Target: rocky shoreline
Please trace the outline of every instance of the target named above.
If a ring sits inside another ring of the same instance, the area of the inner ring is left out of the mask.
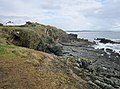
[[[17,87],[23,87],[19,89],[25,89],[29,87],[31,89],[120,89],[120,55],[112,50],[107,48],[105,53],[104,49],[96,49],[92,46],[97,44],[94,42],[89,42],[88,40],[82,39],[78,39],[76,34],[67,34],[62,30],[52,26],[46,26],[38,23],[34,23],[28,22],[24,25],[18,26],[1,26],[0,29],[0,64],[1,62],[0,69],[0,85],[1,83],[0,88],[9,89],[13,89]],[[18,77],[14,77],[14,75],[16,76]],[[23,82],[23,84],[19,84]],[[18,82],[18,84],[15,83]],[[38,76],[37,78],[35,77]],[[47,84],[48,86],[45,85]]]
[[[90,42],[86,40],[80,39],[78,39],[76,35],[74,35],[70,34],[69,36],[70,38],[70,40],[65,42],[65,41],[60,43],[63,47],[63,51],[62,49],[63,55],[63,57],[67,60],[65,60],[68,66],[70,66],[73,71],[76,75],[81,76],[86,80],[87,80],[89,84],[99,87],[103,89],[120,89],[120,55],[116,53],[109,49],[106,51],[110,53],[108,54],[101,49],[95,49],[92,47],[95,43]]]

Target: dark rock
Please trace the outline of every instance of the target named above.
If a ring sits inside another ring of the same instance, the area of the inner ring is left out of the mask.
[[[107,52],[112,53],[114,51],[111,49],[107,48],[106,50]]]
[[[90,67],[89,65],[87,69],[90,70],[88,71],[94,74],[95,72],[95,67],[93,65],[90,65]]]
[[[91,63],[92,62],[88,59],[80,58],[75,60],[78,62],[76,63],[78,66],[78,63],[80,68],[85,68],[86,69]]]
[[[63,54],[62,49],[62,45],[58,44],[45,44],[41,42],[38,44],[37,50],[42,51],[49,53],[53,53],[58,56],[64,55]]]
[[[61,56],[63,54],[62,51],[62,45],[56,44],[57,45],[52,46],[54,47],[48,48],[50,52],[55,54],[56,55]]]
[[[104,51],[105,48],[104,48],[99,49]]]
[[[69,54],[69,56],[75,56],[73,54]]]
[[[111,85],[107,84],[98,80],[95,80],[94,83],[98,85],[104,89],[116,89]]]
[[[90,85],[95,86],[99,89],[102,89],[100,87],[93,82],[92,81],[88,81],[88,85],[89,83]]]
[[[74,63],[73,66],[75,66],[79,68],[80,67],[79,63]]]
[[[73,70],[77,75],[82,72],[82,69],[81,69],[77,67],[73,67]]]
[[[103,38],[98,38],[95,40],[100,40],[100,43],[105,43],[103,44],[109,43],[116,44],[120,44],[120,42],[111,41],[111,40]]]
[[[90,64],[91,62],[87,60],[81,59],[81,65],[82,63],[81,67],[83,68],[87,68]]]
[[[116,85],[120,86],[120,79],[119,78],[111,77],[111,79],[115,84]]]
[[[104,82],[113,86],[115,86],[115,85],[114,81],[110,80],[112,79],[104,78]]]
[[[79,35],[76,34],[68,34],[68,38],[71,40],[77,40],[77,36]]]

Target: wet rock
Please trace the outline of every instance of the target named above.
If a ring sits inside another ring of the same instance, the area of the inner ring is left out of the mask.
[[[77,67],[73,67],[74,72],[77,74],[79,74],[82,70],[81,69]]]
[[[104,82],[113,86],[115,86],[115,85],[114,81],[110,80],[112,79],[104,78]]]
[[[104,56],[104,54],[101,54],[101,56]]]
[[[99,89],[101,89],[98,85],[91,81],[88,81],[88,85],[89,84],[98,88]]]
[[[98,85],[104,89],[116,89],[111,85],[107,84],[98,80],[95,80],[94,83]]]
[[[119,78],[111,77],[111,79],[115,84],[116,85],[120,86],[120,79]]]
[[[95,40],[100,40],[100,43],[104,43],[104,44],[108,43],[117,44],[115,43],[120,44],[120,42],[111,41],[111,40],[103,38],[98,38]]]
[[[100,49],[104,51],[106,49],[102,48]]]
[[[112,53],[114,51],[111,49],[107,48],[106,50],[107,52]]]
[[[75,71],[76,75],[77,75],[86,80],[86,81],[90,81],[90,85],[93,86],[94,86],[94,84],[102,88],[103,89],[119,89],[120,84],[119,80],[120,78],[120,71],[119,73],[120,66],[119,68],[120,60],[119,61],[120,57],[120,56],[113,51],[114,50],[108,49],[104,49],[98,50],[90,48],[88,45],[86,46],[84,46],[85,42],[87,44],[89,44],[86,40],[86,42],[81,40],[80,38],[79,42],[75,42],[78,40],[75,40],[71,42],[65,43],[63,44],[64,50],[65,52],[67,49],[68,53],[69,54],[73,54],[70,56],[74,56],[75,58],[75,64],[73,65],[74,69],[73,70]],[[103,43],[109,43],[112,41],[106,40],[106,42],[103,41]],[[79,45],[81,46],[78,46]]]
[[[77,64],[78,62],[81,68],[86,68],[91,64],[91,60],[83,58],[79,58],[78,60],[77,58]]]
[[[91,61],[90,60],[82,59],[81,60],[81,65],[79,65],[83,68],[86,68],[90,65]]]
[[[101,66],[100,66],[96,67],[97,74],[98,73],[106,73],[107,72],[107,68],[103,66],[104,67]]]
[[[94,74],[96,71],[95,72],[95,67],[93,65],[89,65],[91,66],[87,66],[89,67],[86,69],[90,70],[88,71]]]
[[[80,67],[79,63],[74,63],[73,66],[75,66],[79,68]]]

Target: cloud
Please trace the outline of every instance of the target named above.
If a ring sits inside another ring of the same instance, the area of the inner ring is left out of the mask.
[[[120,1],[118,0],[77,0],[17,0],[13,1],[7,0],[0,0],[0,21],[5,22],[8,20],[11,20],[15,22],[16,23],[22,23],[28,20],[33,21],[37,21],[41,23],[48,24],[55,26],[56,26],[65,30],[106,30],[119,30],[120,22],[120,9],[119,11],[120,5],[119,6]]]
[[[116,24],[120,23],[120,10],[117,8],[120,8],[120,4],[119,6],[120,1],[119,0],[115,0],[109,1],[110,0],[105,0],[100,4],[102,4],[101,8],[95,13],[87,13],[86,16],[88,16],[91,20],[92,22],[90,23],[93,23],[96,27],[97,28],[105,30],[116,30],[120,31],[120,26]]]

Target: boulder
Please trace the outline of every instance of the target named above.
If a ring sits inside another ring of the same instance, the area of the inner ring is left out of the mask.
[[[80,62],[81,66],[80,64],[81,67],[86,69],[91,63],[92,62],[88,59],[81,59],[81,64]]]

